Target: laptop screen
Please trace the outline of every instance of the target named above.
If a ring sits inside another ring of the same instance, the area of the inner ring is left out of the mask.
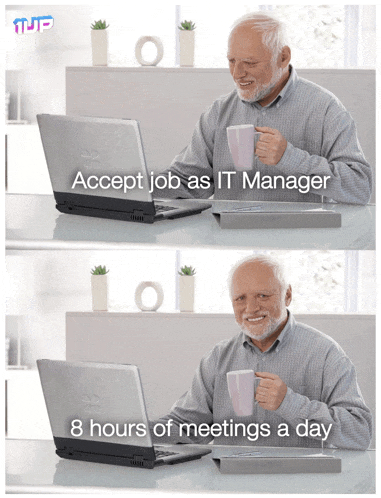
[[[40,114],[37,118],[40,130],[42,142],[54,192],[87,195],[148,202],[153,201],[149,190],[149,176],[147,172],[143,146],[138,122],[134,120]]]
[[[107,364],[100,363],[70,362],[54,360],[38,360],[37,363],[52,431],[55,438],[59,438],[123,444],[145,447],[152,447],[149,426],[138,367],[131,365]]]

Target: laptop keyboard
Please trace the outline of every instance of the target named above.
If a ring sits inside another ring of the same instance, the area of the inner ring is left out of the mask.
[[[176,209],[175,207],[165,205],[161,204],[156,204],[155,202],[155,209],[157,213],[162,212],[170,211]]]

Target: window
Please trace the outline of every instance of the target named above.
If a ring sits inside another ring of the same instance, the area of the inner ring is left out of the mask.
[[[285,22],[295,67],[310,68],[375,67],[376,25],[375,5],[343,5],[339,4],[321,5],[281,5],[237,4],[233,2],[219,9],[215,4],[190,5],[136,4],[132,10],[129,5],[75,6],[7,6],[6,16],[7,42],[7,69],[14,66],[26,69],[24,61],[31,59],[44,70],[49,64],[84,65],[89,63],[90,35],[90,24],[96,19],[105,19],[110,26],[109,35],[109,64],[119,66],[140,66],[135,58],[135,44],[140,36],[148,35],[160,37],[164,47],[164,57],[160,64],[163,68],[178,65],[178,26],[181,20],[192,20],[196,25],[195,66],[200,67],[228,67],[226,57],[227,39],[232,23],[241,16],[251,11],[262,10],[273,13]],[[55,19],[54,30],[49,31],[49,36],[37,37],[32,44],[29,38],[20,36],[15,39],[13,21],[17,17],[47,13],[46,8]],[[150,44],[146,44],[142,52],[147,60],[152,59],[156,49]]]
[[[290,308],[294,313],[353,313],[374,314],[376,309],[375,284],[375,251],[289,251],[273,250],[269,251],[194,249],[159,248],[155,250],[79,251],[67,252],[63,261],[61,252],[32,251],[25,254],[11,253],[7,259],[7,313],[11,315],[60,315],[67,311],[91,311],[90,269],[99,264],[105,265],[109,270],[109,305],[111,311],[138,312],[134,299],[135,289],[141,281],[155,281],[160,283],[164,292],[164,300],[160,312],[172,312],[178,310],[178,270],[182,265],[192,266],[196,269],[195,294],[195,313],[232,313],[227,283],[230,268],[238,261],[257,252],[270,254],[283,262],[293,289],[293,301]],[[154,291],[147,289],[142,300],[147,304],[155,300]]]
[[[277,16],[285,23],[289,42],[292,52],[292,62],[296,68],[324,68],[375,67],[375,41],[376,37],[375,12],[375,5],[366,6],[333,4],[329,5],[240,5],[229,4],[220,10],[206,4],[201,6],[179,6],[179,16],[183,19],[191,19],[197,25],[195,55],[195,64],[199,67],[228,67],[226,59],[227,37],[231,26],[236,19],[249,12],[259,10],[267,11]]]
[[[231,313],[231,305],[227,285],[227,279],[231,268],[239,260],[257,253],[271,255],[283,262],[288,278],[293,290],[293,301],[289,309],[295,313],[370,313],[375,313],[376,306],[375,289],[375,253],[371,251],[283,251],[279,250],[259,251],[240,251],[226,250],[214,251],[198,249],[200,250],[180,250],[179,263],[194,266],[197,271],[195,303],[195,311],[208,313]]]

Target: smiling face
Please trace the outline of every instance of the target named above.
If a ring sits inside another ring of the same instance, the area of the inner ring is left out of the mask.
[[[262,34],[259,30],[254,30],[251,24],[245,23],[236,27],[231,34],[229,39],[228,54],[229,68],[237,89],[240,99],[250,102],[260,101],[263,106],[273,101],[288,80],[288,65],[291,55],[289,47],[284,47],[281,54],[274,59],[273,54],[270,49],[265,46],[262,41]]]
[[[283,289],[272,268],[265,263],[257,261],[253,261],[242,264],[235,272],[232,279],[232,301],[236,322],[241,328],[252,340],[253,344],[262,343],[267,339],[271,345],[283,329],[287,321],[287,307],[291,302],[292,295],[290,286],[287,290]]]

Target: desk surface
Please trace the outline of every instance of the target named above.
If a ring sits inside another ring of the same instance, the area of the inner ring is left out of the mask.
[[[342,215],[342,227],[322,229],[253,229],[241,230],[221,229],[209,209],[201,214],[173,220],[160,221],[151,225],[73,215],[60,214],[56,209],[53,196],[39,195],[6,194],[6,213],[7,221],[6,244],[7,249],[79,249],[129,248],[131,244],[144,247],[148,244],[158,246],[185,246],[246,248],[309,249],[350,250],[375,249],[375,205],[360,206],[341,204],[317,204],[316,207],[325,207]],[[283,203],[296,208],[311,207],[311,203]],[[236,205],[237,201],[211,201],[215,204],[232,202]]]
[[[75,461],[61,459],[55,454],[53,441],[21,440],[6,440],[7,493],[39,493],[119,492],[138,490],[155,490],[163,492],[219,492],[242,493],[248,492],[269,493],[375,493],[375,451],[324,450],[328,454],[332,454],[342,459],[342,472],[337,474],[247,475],[222,475],[211,459],[212,455],[208,455],[199,460],[171,466],[163,466],[151,470]],[[213,448],[213,455],[225,455],[229,452],[249,451],[250,447],[226,447],[220,446]],[[301,450],[295,449],[295,453]]]

